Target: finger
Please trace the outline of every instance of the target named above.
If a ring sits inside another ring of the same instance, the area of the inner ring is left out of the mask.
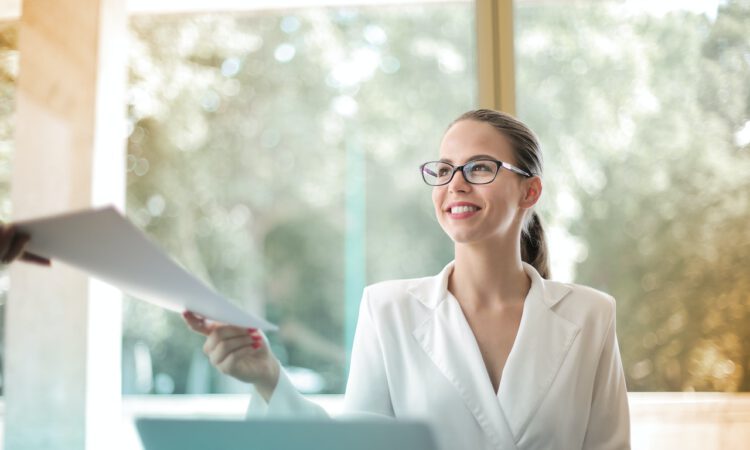
[[[30,238],[30,236],[23,234],[19,234],[14,236],[9,247],[5,253],[2,258],[2,262],[5,264],[9,263],[15,260],[23,251]]]
[[[21,254],[20,259],[26,262],[29,262],[35,264],[46,266],[51,266],[51,260],[47,258],[29,252],[25,252]]]
[[[233,352],[228,355],[222,362],[216,365],[217,369],[218,369],[223,373],[231,375],[232,368],[236,365],[237,361],[244,359],[250,358],[254,357],[259,350],[251,345],[247,345],[237,349]]]
[[[255,340],[249,336],[245,335],[243,336],[224,340],[217,344],[209,356],[211,363],[217,366],[221,364],[225,359],[235,351],[241,348],[250,346],[251,347],[257,345]]]
[[[224,325],[219,325],[210,333],[204,345],[203,350],[206,355],[210,354],[219,343],[224,340],[242,336],[247,336],[249,332],[248,329],[234,326]]]
[[[194,331],[207,337],[213,330],[215,328],[207,324],[205,319],[195,314],[190,311],[184,311],[182,315],[183,318],[189,327]]]
[[[189,311],[185,311],[183,314],[183,318],[187,323],[191,329],[205,336],[209,335],[218,327],[222,326],[222,324],[209,321],[206,318]]]
[[[14,232],[14,227],[11,225],[0,225],[0,259],[4,259],[4,256],[12,243],[12,240]]]

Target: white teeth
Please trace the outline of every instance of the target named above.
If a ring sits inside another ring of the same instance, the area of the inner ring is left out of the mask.
[[[453,206],[455,207],[451,207],[450,212],[452,214],[459,214],[463,213],[476,211],[480,208],[472,206],[471,206]]]

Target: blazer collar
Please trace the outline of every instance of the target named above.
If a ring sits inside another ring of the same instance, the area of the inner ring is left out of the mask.
[[[430,277],[416,279],[407,287],[407,291],[414,297],[420,300],[423,304],[433,310],[438,304],[446,299],[448,292],[447,288],[449,279],[455,265],[455,261],[450,261],[437,275]],[[532,281],[531,288],[539,291],[541,299],[548,308],[551,308],[565,296],[572,289],[567,285],[562,283],[544,279],[533,266],[525,262],[522,262],[525,271]]]
[[[551,308],[572,289],[561,283],[544,280],[531,265],[524,263],[524,269],[531,279],[531,286],[525,301],[519,330],[503,371],[498,393],[494,392],[476,340],[458,302],[447,290],[448,280],[455,264],[451,261],[437,276],[415,280],[406,290],[432,311],[425,320],[414,329],[412,334],[439,370],[457,390],[481,427],[498,448],[518,440],[546,395],[579,330],[578,326],[558,315]]]
[[[452,273],[455,261],[451,261],[435,276],[416,279],[411,282],[407,287],[407,292],[429,308],[433,309],[446,298],[448,292],[447,288],[450,274]]]

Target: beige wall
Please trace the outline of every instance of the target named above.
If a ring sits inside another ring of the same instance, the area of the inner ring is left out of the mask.
[[[11,194],[14,220],[107,204],[123,207],[125,176],[125,8],[122,0],[25,0],[21,17],[19,37],[20,64],[16,100],[16,131]],[[73,449],[106,448],[120,428],[120,369],[121,307],[119,294],[111,288],[89,280],[84,274],[57,263],[50,269],[20,264],[12,267],[10,296],[6,308],[5,341],[5,450],[57,448]]]

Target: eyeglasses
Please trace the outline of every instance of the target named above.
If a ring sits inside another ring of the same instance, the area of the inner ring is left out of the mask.
[[[496,177],[501,167],[516,173],[525,177],[531,177],[532,175],[525,171],[510,164],[498,160],[484,159],[478,159],[469,162],[461,166],[455,166],[449,163],[441,161],[432,161],[424,163],[420,166],[420,170],[425,183],[431,186],[441,186],[450,183],[456,172],[461,171],[466,181],[472,184],[487,184],[492,182]]]

